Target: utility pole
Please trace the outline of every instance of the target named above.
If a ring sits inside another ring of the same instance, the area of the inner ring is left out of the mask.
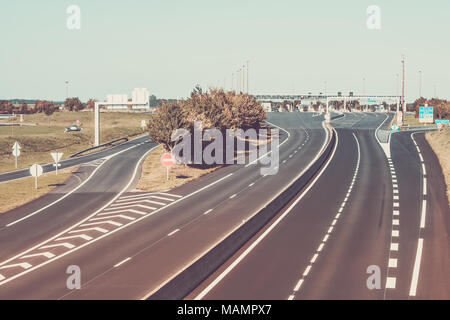
[[[396,96],[399,96],[399,74],[396,74]]]
[[[405,112],[406,105],[405,100],[405,57],[406,56],[402,55],[402,111]]]
[[[365,96],[366,95],[365,90],[365,80],[367,79],[363,78],[363,96]]]
[[[419,98],[423,97],[422,96],[422,71],[419,71]]]
[[[247,67],[247,96],[249,93],[249,60],[246,61]]]
[[[243,71],[242,76],[242,91],[244,94],[245,90],[245,65],[243,65],[242,68]]]
[[[363,96],[367,95],[366,94],[365,85],[365,80],[367,79],[363,78]],[[366,108],[366,105],[363,106],[364,112]]]
[[[69,95],[68,91],[69,81],[65,81],[66,87],[66,99],[68,99]]]
[[[237,71],[238,75],[238,93],[242,92],[241,91],[241,73],[242,69],[240,69]]]
[[[232,75],[231,80],[232,78],[231,85],[231,91],[235,90],[234,89],[234,73],[232,73]]]

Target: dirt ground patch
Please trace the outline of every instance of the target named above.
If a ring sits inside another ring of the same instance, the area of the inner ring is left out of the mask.
[[[441,165],[445,179],[447,187],[447,196],[449,200],[449,206],[450,204],[450,143],[450,127],[446,127],[438,131],[426,133],[425,136],[430,145],[437,156]]]
[[[221,167],[219,166],[204,168],[198,168],[181,165],[174,165],[169,171],[169,181],[166,177],[166,168],[162,166],[160,160],[163,153],[165,153],[163,146],[159,146],[149,154],[143,163],[142,171],[142,175],[136,187],[139,190],[153,192],[158,192],[168,190],[182,185],[196,179]]]
[[[58,170],[58,175],[56,176],[55,172],[45,174],[38,178],[38,190],[35,189],[35,179],[32,177],[22,179],[8,182],[0,183],[0,214],[6,212],[38,198],[46,194],[59,185],[64,184],[67,179],[71,176],[72,172],[74,172],[79,168],[71,168],[71,169]]]

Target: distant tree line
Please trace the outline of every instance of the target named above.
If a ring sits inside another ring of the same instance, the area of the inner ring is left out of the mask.
[[[177,102],[177,99],[158,99],[155,95],[151,95],[149,99],[149,106],[152,107],[156,108],[160,107],[164,104],[167,104]]]
[[[434,118],[437,119],[450,119],[450,101],[445,100],[436,98],[428,99],[421,97],[414,102],[412,106],[417,118],[419,115],[419,108],[425,106],[426,104],[431,107],[434,107]]]
[[[20,104],[15,104],[11,101],[5,100],[0,100],[0,114],[24,114],[45,113],[46,115],[50,115],[59,110],[61,105],[55,103],[51,101],[41,100],[34,100],[34,106],[32,106],[23,100]],[[95,104],[95,100],[91,99],[86,103],[82,103],[78,97],[66,99],[64,105],[64,109],[68,111],[80,111],[84,109],[94,109]]]

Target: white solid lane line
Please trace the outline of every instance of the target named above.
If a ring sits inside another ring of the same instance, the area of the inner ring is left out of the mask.
[[[201,292],[193,300],[201,300],[205,296],[229,273],[272,231],[290,212],[303,198],[309,191],[321,176],[333,158],[337,148],[339,140],[338,136],[335,130],[336,140],[334,148],[332,153],[330,157],[320,171],[309,185],[295,201],[287,208],[285,212],[260,235],[244,252],[239,255],[237,259],[233,261],[230,265]],[[297,178],[303,174],[318,158],[321,152],[325,149],[328,138],[328,131],[324,126],[327,136],[321,149],[321,151],[310,163],[307,168],[300,173]]]
[[[423,239],[419,237],[418,243],[415,261],[413,271],[412,279],[409,294],[411,296],[416,296],[420,268],[422,252],[423,248]]]
[[[422,207],[420,223],[420,227],[421,229],[425,228],[426,212],[426,208],[427,202],[428,201],[424,200],[422,202]]]
[[[181,230],[179,229],[177,229],[168,234],[169,237],[173,235],[179,231]]]
[[[358,151],[357,165],[356,166],[355,175],[351,184],[348,190],[346,198],[343,202],[340,208],[338,213],[331,223],[331,225],[328,230],[317,250],[310,262],[312,264],[307,267],[299,281],[294,289],[294,293],[293,296],[295,297],[296,292],[299,290],[301,284],[304,282],[305,278],[309,273],[313,263],[316,261],[319,256],[319,254],[322,250],[324,245],[328,240],[335,226],[338,221],[338,219],[346,204],[347,199],[351,192],[354,181],[358,175],[361,155],[360,147],[359,142],[354,132],[353,135],[357,145]]]

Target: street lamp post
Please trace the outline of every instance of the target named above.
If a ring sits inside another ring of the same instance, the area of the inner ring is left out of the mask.
[[[247,96],[249,93],[249,60],[246,61],[247,67]]]
[[[68,99],[69,92],[68,94],[69,91],[69,87],[68,89],[69,85],[69,81],[65,81],[66,87],[66,99]]]
[[[422,96],[422,71],[419,71],[419,98],[423,97]]]

